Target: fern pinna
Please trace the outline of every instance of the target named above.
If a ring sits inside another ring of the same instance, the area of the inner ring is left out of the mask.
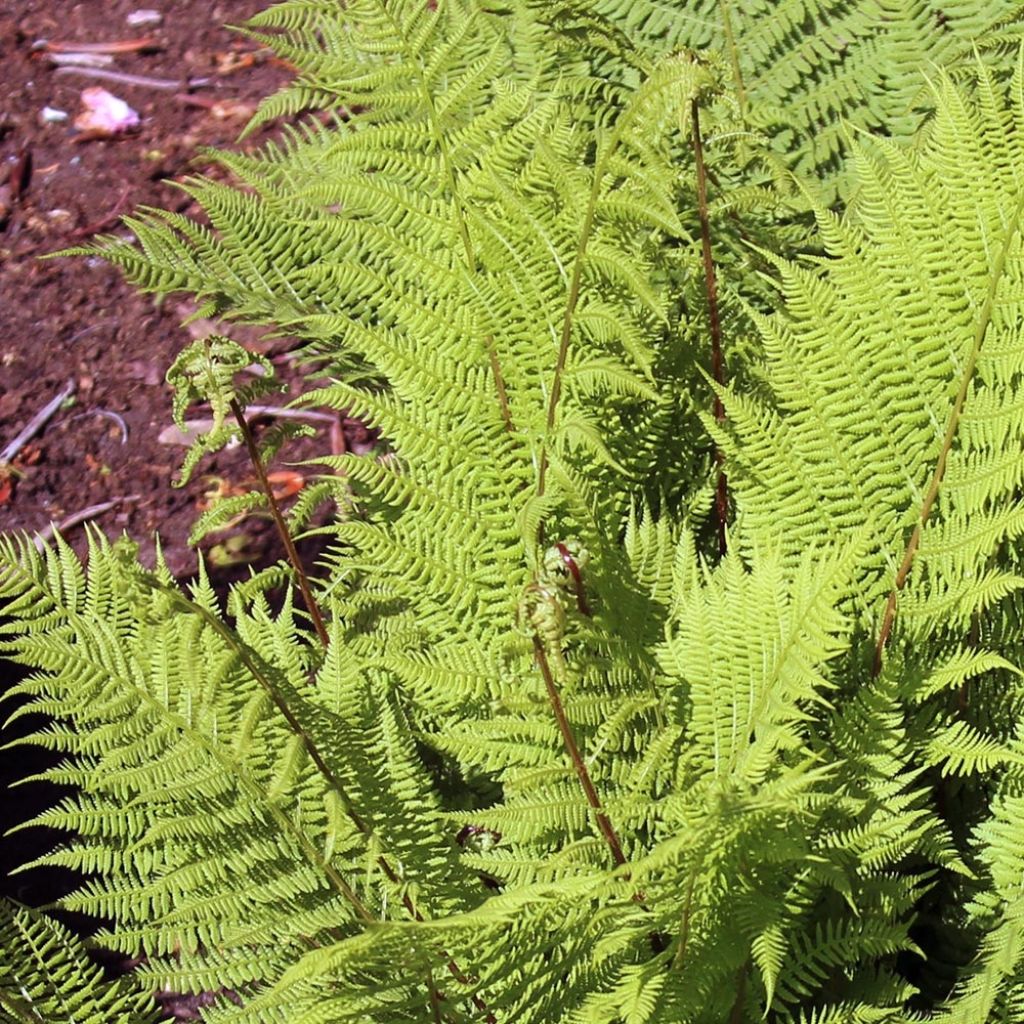
[[[920,54],[928,5],[886,7],[886,46],[849,5],[778,4],[777,20],[728,5],[424,2],[287,0],[246,28],[298,66],[296,82],[265,105],[259,119],[317,109],[257,155],[217,154],[237,185],[196,177],[185,184],[205,219],[142,210],[97,248],[144,290],[193,293],[204,311],[275,326],[302,339],[315,387],[301,401],[360,415],[385,438],[373,455],[323,455],[321,483],[284,520],[271,493],[249,495],[203,518],[196,535],[268,502],[284,538],[314,528],[327,544],[316,568],[291,560],[231,589],[223,606],[203,566],[190,584],[138,563],[132,542],[91,535],[84,566],[65,542],[0,541],[1,651],[32,671],[11,693],[50,719],[30,739],[64,757],[45,777],[75,790],[38,820],[74,835],[43,861],[83,871],[87,880],[60,905],[102,920],[90,942],[143,960],[129,977],[106,983],[73,940],[36,910],[3,908],[0,1007],[11,1020],[150,1019],[149,991],[224,992],[208,1022],[800,1022],[1024,1020],[1024,824],[1021,817],[1020,471],[1024,82],[1012,9],[959,2],[943,13],[958,35]],[[197,400],[213,405],[214,428],[186,458],[185,472],[236,436],[249,446],[258,474],[287,436],[256,440],[245,407],[274,384],[273,370],[224,337],[190,345],[170,370],[178,417]],[[817,100],[791,105],[792,133],[777,130],[777,88],[756,75],[765,53],[803,48],[799,90],[826,88],[836,55],[811,43],[847,34],[843,129]],[[879,93],[896,42],[908,53],[891,93]],[[731,372],[711,375],[710,322]],[[328,526],[309,526],[317,499],[337,510]],[[912,100],[923,127],[895,113]]]

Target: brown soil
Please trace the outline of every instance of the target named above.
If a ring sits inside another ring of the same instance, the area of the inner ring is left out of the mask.
[[[180,325],[190,308],[172,298],[162,304],[134,292],[113,268],[96,258],[39,259],[41,255],[84,242],[98,232],[119,232],[118,215],[142,204],[189,211],[191,201],[172,184],[205,168],[195,155],[200,146],[231,146],[259,99],[287,80],[289,72],[249,40],[222,27],[224,22],[239,23],[267,5],[263,0],[88,0],[17,0],[0,14],[0,188],[6,185],[8,212],[0,236],[0,451],[39,410],[70,381],[75,395],[14,461],[13,491],[5,497],[0,485],[0,530],[38,531],[95,505],[116,504],[92,520],[110,536],[126,531],[151,552],[157,531],[170,567],[178,576],[194,573],[197,558],[186,539],[207,489],[244,484],[252,475],[241,448],[209,460],[186,489],[170,487],[185,447],[158,440],[172,421],[164,373],[190,336]],[[173,92],[56,71],[40,43],[104,42],[153,36],[152,50],[115,56],[114,70],[182,82]],[[117,138],[87,140],[73,125],[83,88],[100,85],[128,102],[143,118],[140,130]],[[246,539],[228,576],[280,554],[266,520],[253,518],[240,528]],[[157,8],[163,17],[157,26],[131,27],[126,15],[139,8]],[[278,341],[269,353],[289,379],[288,344]],[[51,124],[42,119],[44,106],[68,112],[69,120]],[[240,145],[256,147],[277,129],[272,125]],[[81,525],[66,531],[79,550],[85,542]],[[209,78],[211,84],[186,92],[186,79]],[[321,425],[315,447],[325,451],[329,426]],[[292,461],[313,450],[299,445],[284,456]],[[237,339],[259,348],[259,338],[251,331]]]

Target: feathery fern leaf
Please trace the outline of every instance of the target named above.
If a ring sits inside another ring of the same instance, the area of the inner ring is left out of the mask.
[[[105,980],[99,967],[89,960],[84,945],[59,923],[31,909],[0,900],[0,1020],[10,1024],[63,1024],[72,1021],[82,1024],[154,1024],[157,1018],[156,1006],[151,997],[128,976],[112,981]]]

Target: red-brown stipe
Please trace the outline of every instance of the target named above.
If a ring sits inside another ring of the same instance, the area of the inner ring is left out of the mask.
[[[574,584],[574,591],[577,601],[577,605],[580,612],[587,617],[591,617],[592,613],[586,599],[581,573],[578,565],[565,544],[558,542],[555,547],[559,555],[572,577]]]

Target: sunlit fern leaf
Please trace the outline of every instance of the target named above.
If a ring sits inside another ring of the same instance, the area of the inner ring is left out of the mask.
[[[847,148],[844,124],[906,140],[917,130],[930,99],[922,94],[922,76],[937,66],[969,56],[975,43],[1000,52],[1020,46],[1022,19],[1018,0],[873,0],[869,4],[842,0],[759,0],[737,3],[726,0],[702,0],[685,4],[661,0],[589,0],[588,6],[620,25],[628,36],[657,52],[685,47],[718,49],[730,58],[745,120],[751,128],[764,130],[797,173],[820,183],[827,196],[837,188],[841,195],[856,187],[842,161]]]
[[[75,786],[77,793],[36,820],[75,833],[74,840],[41,860],[98,875],[65,899],[64,906],[113,921],[100,941],[129,955],[148,954],[142,972],[155,986],[171,982],[187,991],[207,990],[214,975],[246,992],[273,984],[282,969],[317,941],[353,930],[358,922],[414,914],[428,874],[432,913],[461,908],[472,890],[458,885],[452,845],[437,815],[428,815],[431,784],[416,756],[397,700],[369,701],[368,682],[340,645],[313,677],[314,659],[288,605],[275,617],[264,605],[233,602],[236,630],[222,624],[215,596],[204,576],[184,595],[166,577],[135,567],[123,545],[113,549],[93,538],[87,576],[75,570],[67,546],[39,553],[32,544],[5,541],[0,552],[0,594],[11,622],[4,626],[3,653],[37,671],[10,692],[57,719],[58,726],[27,738],[68,755],[42,777]]]
[[[885,143],[857,142],[854,156],[861,184],[855,215],[840,220],[823,211],[818,216],[831,258],[816,271],[779,264],[787,314],[759,320],[773,405],[727,392],[728,430],[708,423],[733,460],[731,478],[745,519],[756,532],[785,523],[790,551],[866,528],[869,532],[861,586],[863,604],[875,608],[891,587],[911,529],[924,512],[928,516],[900,609],[910,628],[956,628],[1021,585],[1018,573],[1004,568],[992,579],[994,553],[1021,530],[1014,497],[1020,477],[1020,462],[1004,466],[1006,449],[1021,443],[1024,420],[1017,411],[1021,257],[1020,214],[1024,193],[1018,135],[1006,131],[1006,117],[1021,118],[1018,85],[1003,87],[980,68],[981,93],[1000,97],[998,104],[968,95],[942,80],[936,86],[937,115],[923,145],[913,152]]]
[[[151,1024],[157,1020],[157,1007],[143,985],[131,973],[116,980],[106,979],[101,968],[89,959],[85,945],[60,923],[26,907],[0,899],[0,1019],[7,1024]]]
[[[747,573],[738,554],[731,555],[704,586],[690,584],[690,599],[674,608],[661,658],[663,670],[683,683],[694,711],[688,723],[688,754],[697,773],[710,772],[725,777],[735,773],[755,781],[783,749],[798,749],[800,729],[811,702],[827,702],[828,683],[820,668],[843,648],[842,636],[847,626],[835,610],[836,599],[847,590],[845,580],[855,558],[804,560],[787,595],[782,559],[778,554],[757,559],[752,575]]]

